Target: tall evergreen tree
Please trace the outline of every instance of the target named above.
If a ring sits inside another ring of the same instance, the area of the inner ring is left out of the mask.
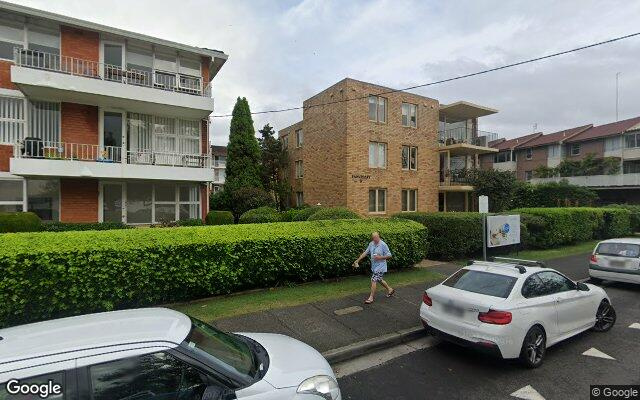
[[[291,189],[287,177],[286,170],[288,162],[288,152],[282,145],[281,141],[275,137],[275,130],[267,123],[259,132],[261,135],[259,142],[262,155],[262,180],[264,188],[272,194],[278,207],[281,209],[287,208],[287,199]]]
[[[229,142],[227,147],[226,176],[224,190],[230,192],[234,191],[240,188],[250,187],[263,188],[261,177],[261,154],[258,142],[255,136],[255,132],[248,102],[245,98],[238,98],[233,110],[230,128]]]

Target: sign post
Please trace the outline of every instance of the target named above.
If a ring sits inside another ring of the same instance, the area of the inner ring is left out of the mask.
[[[488,196],[483,195],[478,197],[479,205],[479,211],[482,215],[482,219],[483,241],[483,260],[487,261],[487,256],[486,252],[487,246],[487,230],[486,223],[488,211]]]

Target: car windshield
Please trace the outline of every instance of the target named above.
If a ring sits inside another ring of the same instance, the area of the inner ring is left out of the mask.
[[[504,298],[508,297],[517,279],[514,277],[491,273],[480,271],[462,269],[443,282],[443,285],[475,293],[497,297]]]
[[[222,368],[235,375],[239,374],[245,377],[251,377],[255,376],[257,369],[253,350],[247,342],[234,335],[223,332],[205,323],[194,318],[191,318],[192,326],[191,331],[184,341],[185,345],[194,351],[199,353],[212,360],[217,366]]]
[[[596,250],[596,254],[615,256],[630,257],[640,257],[640,245],[635,244],[621,243],[601,243]]]

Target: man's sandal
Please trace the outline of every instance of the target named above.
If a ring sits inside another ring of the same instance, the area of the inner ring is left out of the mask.
[[[371,304],[375,301],[373,300],[371,300],[367,299],[364,301],[364,304]]]
[[[392,297],[395,293],[396,292],[395,289],[391,289],[393,290],[387,294],[386,297],[388,298]]]

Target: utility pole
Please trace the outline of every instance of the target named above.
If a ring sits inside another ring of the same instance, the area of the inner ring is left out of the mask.
[[[622,72],[617,72],[616,75],[616,123],[619,119],[619,76],[621,73]]]

